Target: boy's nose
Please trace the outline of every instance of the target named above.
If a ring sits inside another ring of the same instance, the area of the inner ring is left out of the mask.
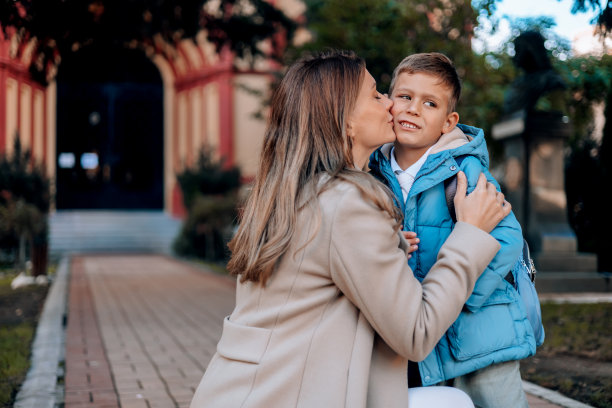
[[[406,111],[415,115],[419,115],[418,106],[418,104],[411,101],[411,102],[407,104]]]

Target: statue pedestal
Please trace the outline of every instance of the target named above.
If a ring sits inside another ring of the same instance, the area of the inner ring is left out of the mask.
[[[524,229],[524,233],[534,254],[538,269],[560,271],[569,270],[573,271],[586,270],[593,271],[597,270],[596,257],[577,253],[577,239],[567,220],[567,205],[564,187],[564,145],[571,132],[571,126],[564,115],[554,112],[533,112],[527,113],[520,111],[494,126],[492,135],[494,139],[503,140],[505,145],[505,168],[503,182],[507,199],[512,204],[514,213]]]

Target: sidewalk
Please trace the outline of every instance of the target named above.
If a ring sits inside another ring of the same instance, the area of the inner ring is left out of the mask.
[[[231,312],[234,302],[234,283],[232,279],[215,275],[197,267],[163,256],[122,255],[118,256],[86,256],[73,258],[71,269],[69,315],[66,340],[65,408],[155,408],[188,407],[193,394],[212,355],[221,333],[223,317]],[[528,393],[530,408],[550,408],[563,407]]]

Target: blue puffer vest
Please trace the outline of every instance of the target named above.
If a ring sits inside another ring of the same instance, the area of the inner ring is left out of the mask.
[[[535,339],[523,305],[517,292],[504,278],[514,265],[521,251],[523,241],[521,227],[512,212],[491,233],[501,244],[500,250],[476,283],[474,290],[456,321],[443,336],[433,351],[419,366],[423,385],[431,385],[472,372],[495,363],[521,359],[534,354],[536,349]],[[391,168],[389,157],[392,145],[385,145],[374,152],[370,158],[371,173],[390,187],[404,213],[404,231],[415,231],[420,239],[419,248],[408,262],[417,278],[422,281],[436,260],[438,252],[453,228],[453,224],[446,204],[443,181],[461,170],[465,172],[468,180],[468,193],[474,189],[480,173],[484,172],[488,180],[500,187],[488,171],[489,161],[483,130],[465,125],[457,125],[462,132],[454,131],[441,137],[420,170],[404,203],[400,185]],[[459,167],[454,158],[465,156]]]

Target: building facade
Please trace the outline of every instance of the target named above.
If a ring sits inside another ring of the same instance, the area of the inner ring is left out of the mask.
[[[175,175],[193,164],[204,147],[209,148],[228,165],[238,165],[245,180],[251,179],[255,173],[266,123],[254,114],[261,111],[262,100],[253,90],[265,95],[278,65],[261,59],[253,67],[238,63],[230,51],[217,52],[201,33],[195,40],[184,40],[177,45],[155,44],[156,51],[83,49],[70,58],[64,58],[49,71],[49,85],[44,86],[32,80],[28,69],[34,61],[35,40],[22,41],[17,34],[9,31],[7,35],[0,34],[0,152],[12,153],[14,137],[19,137],[22,146],[31,150],[34,160],[43,166],[52,183],[53,209],[131,209],[140,208],[161,209],[175,216],[184,215],[181,192]],[[290,16],[300,15],[303,6],[297,1],[275,1]]]

